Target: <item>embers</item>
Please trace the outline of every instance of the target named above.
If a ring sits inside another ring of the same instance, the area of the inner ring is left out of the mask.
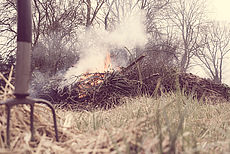
[[[105,73],[85,73],[87,74],[83,74],[80,76],[79,77],[78,81],[75,86],[76,86],[75,90],[78,91],[79,97],[79,98],[83,98],[83,97],[87,96],[87,94],[102,84],[104,80]]]

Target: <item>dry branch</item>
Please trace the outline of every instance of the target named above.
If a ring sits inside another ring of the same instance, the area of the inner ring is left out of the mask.
[[[180,90],[184,95],[189,96],[192,94],[194,98],[206,100],[211,100],[216,102],[229,100],[230,94],[230,88],[227,86],[222,84],[218,84],[210,80],[199,77],[189,73],[179,73],[176,69],[164,67],[160,67],[153,69],[151,69],[142,63],[140,63],[140,69],[143,76],[142,83],[139,79],[139,75],[138,68],[132,63],[124,73],[124,71],[118,72],[95,73],[89,74],[83,74],[82,76],[78,76],[75,83],[65,87],[60,91],[54,89],[55,93],[51,95],[52,99],[55,103],[59,103],[63,106],[67,106],[77,110],[90,110],[100,108],[108,109],[117,105],[120,104],[120,99],[123,97],[132,97],[144,94],[153,95],[161,95],[162,93],[173,92]],[[143,57],[141,57],[136,60],[140,61]]]

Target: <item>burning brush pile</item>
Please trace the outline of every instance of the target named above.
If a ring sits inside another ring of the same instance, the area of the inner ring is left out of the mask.
[[[123,97],[133,97],[145,94],[152,96],[162,95],[164,93],[179,91],[186,95],[192,95],[199,100],[206,101],[212,101],[217,102],[229,100],[230,94],[230,88],[226,85],[222,84],[218,84],[208,79],[201,78],[192,74],[184,73],[179,73],[176,68],[170,68],[165,66],[159,67],[153,67],[148,60],[149,59],[145,54],[134,60],[126,67],[118,70],[108,71],[101,73],[100,72],[94,73],[87,73],[73,77],[70,83],[63,85],[65,86],[56,85],[57,81],[51,83],[48,88],[49,90],[39,96],[61,106],[77,110],[88,110],[100,108],[108,109],[121,103],[119,100]],[[59,83],[65,82],[62,78]]]

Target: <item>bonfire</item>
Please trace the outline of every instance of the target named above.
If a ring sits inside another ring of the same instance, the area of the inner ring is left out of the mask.
[[[185,73],[180,73],[175,69],[164,67],[152,69],[143,60],[148,57],[143,56],[136,59],[126,67],[116,71],[109,71],[98,73],[85,73],[76,77],[76,81],[62,89],[53,89],[56,93],[52,95],[55,103],[62,107],[68,107],[75,110],[70,111],[61,109],[57,107],[58,131],[60,135],[60,142],[55,142],[55,135],[50,112],[46,106],[37,104],[34,116],[36,132],[35,137],[35,141],[30,141],[29,115],[30,111],[29,107],[25,105],[13,108],[12,115],[12,133],[11,150],[6,148],[6,113],[4,105],[0,107],[1,119],[0,118],[1,131],[0,146],[1,152],[26,153],[26,152],[47,153],[116,153],[119,151],[122,153],[128,152],[138,153],[138,151],[143,153],[147,152],[156,153],[158,145],[162,143],[162,150],[168,152],[175,146],[179,146],[183,144],[178,138],[175,142],[165,133],[162,142],[158,141],[158,132],[152,133],[153,128],[158,130],[160,123],[156,118],[158,114],[163,114],[161,117],[166,114],[158,113],[166,109],[176,110],[178,107],[177,101],[178,97],[173,94],[169,102],[164,101],[164,97],[159,97],[160,100],[155,100],[155,103],[164,104],[162,109],[157,112],[152,98],[148,104],[144,101],[138,100],[135,105],[130,102],[120,108],[123,112],[124,118],[128,110],[136,116],[128,121],[129,125],[124,125],[119,129],[113,122],[118,123],[121,112],[118,106],[116,109],[108,111],[84,112],[76,112],[76,110],[81,110],[109,109],[126,102],[122,98],[132,96],[130,97],[146,94],[154,98],[171,92],[179,92],[186,95],[193,94],[195,99],[199,97],[200,101],[212,99],[216,100],[229,100],[229,89],[226,85],[214,83],[213,81],[201,78],[191,74]],[[1,100],[13,97],[12,92],[14,88],[12,83],[12,78],[13,67],[9,77],[1,75],[1,79],[6,82],[1,91]],[[147,117],[138,118],[134,118],[139,116],[146,110]],[[146,135],[146,129],[149,125],[152,135]],[[107,125],[98,125],[101,116],[103,118],[102,122],[107,123]],[[207,120],[201,120],[199,115],[195,120],[198,122],[205,121],[205,125]],[[141,140],[136,141],[138,136],[143,137],[143,146]],[[210,106],[210,110],[215,114],[218,110],[212,109]],[[93,128],[91,128],[91,122],[95,122],[96,117],[96,123],[93,123]],[[139,111],[137,104],[143,108]],[[191,117],[190,121],[194,121],[194,116]],[[177,122],[181,120],[172,118]],[[111,111],[111,117],[107,117]],[[156,143],[152,141],[156,138]],[[207,145],[207,142],[201,144]],[[203,106],[195,106],[198,108]],[[203,114],[208,116],[210,114]],[[104,128],[105,126],[110,128]]]
[[[121,104],[120,99],[126,97],[133,97],[143,95],[147,95],[155,97],[164,93],[167,93],[179,91],[188,96],[193,95],[194,99],[198,99],[200,101],[211,102],[217,102],[229,100],[230,94],[230,89],[227,85],[215,83],[209,79],[201,78],[190,73],[181,73],[175,68],[165,66],[157,67],[152,67],[152,64],[148,60],[148,56],[145,54],[141,55],[129,63],[126,67],[122,67],[116,70],[112,69],[111,60],[108,53],[105,60],[104,70],[100,72],[89,73],[87,72],[73,77],[72,82],[60,87],[59,85],[52,86],[51,91],[47,92],[45,99],[48,99],[54,103],[58,104],[62,107],[66,107],[77,110],[93,110],[99,108],[108,109],[117,105]]]

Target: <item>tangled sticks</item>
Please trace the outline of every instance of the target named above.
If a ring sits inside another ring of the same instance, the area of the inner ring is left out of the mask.
[[[91,110],[95,109],[100,108],[108,109],[122,103],[120,100],[123,97],[133,97],[144,94],[147,94],[151,96],[156,95],[161,95],[162,93],[173,92],[180,90],[184,95],[188,96],[192,95],[199,100],[203,100],[207,101],[218,102],[228,101],[230,97],[230,89],[227,85],[221,84],[216,83],[208,79],[201,78],[190,73],[181,73],[175,68],[169,67],[162,65],[157,67],[152,64],[150,60],[144,60],[145,55],[138,58],[128,66],[125,68],[121,68],[121,71],[116,71],[101,73],[88,73],[76,76],[73,83],[68,84],[61,88],[55,88],[59,86],[57,84],[53,89],[51,85],[51,91],[47,94],[50,96],[45,98],[54,103],[58,103],[62,107],[70,107],[71,109],[82,110]]]
[[[55,101],[59,101],[65,104],[60,106],[71,106],[72,109],[83,109],[88,110],[92,109],[101,108],[107,109],[112,107],[115,105],[119,104],[119,100],[121,97],[128,96],[133,96],[137,95],[136,87],[137,89],[138,85],[140,85],[139,81],[135,80],[131,80],[127,79],[124,75],[122,75],[118,72],[113,71],[115,72],[98,73],[84,74],[80,76],[77,76],[76,83],[66,86],[63,89],[59,90],[55,90],[56,92],[55,96],[51,96]],[[57,96],[59,97],[54,97]]]
[[[208,79],[201,78],[192,74],[188,73],[180,73],[175,69],[164,67],[150,70],[146,70],[141,67],[142,81],[140,83],[138,70],[135,67],[124,72],[118,71],[102,73],[98,73],[84,74],[76,77],[76,81],[70,85],[66,86],[60,90],[53,89],[54,93],[51,96],[54,102],[58,102],[60,106],[78,110],[90,110],[100,108],[108,109],[117,105],[121,103],[120,99],[123,97],[133,97],[144,94],[147,94],[151,96],[158,94],[160,95],[165,92],[174,92],[179,89],[186,95],[188,96],[192,93],[199,101],[200,99],[209,101],[210,100],[216,102],[225,101],[229,100],[230,94],[230,88],[226,85],[222,84],[218,84]]]

